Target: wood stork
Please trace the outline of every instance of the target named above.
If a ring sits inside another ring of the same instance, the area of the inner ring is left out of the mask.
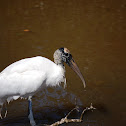
[[[54,62],[46,58],[39,56],[34,57],[30,58],[23,59],[14,63],[13,63],[4,69],[0,74],[0,116],[2,119],[2,113],[1,115],[3,105],[6,101],[8,102],[18,99],[19,97],[24,98],[28,98],[29,110],[29,112],[28,117],[31,125],[33,126],[37,125],[36,124],[33,117],[32,108],[32,97],[36,92],[40,90],[40,88],[43,88],[47,86],[54,86],[58,85],[62,82],[66,83],[65,82],[65,71],[64,62],[70,66],[77,74],[79,76],[83,83],[84,87],[86,86],[85,83],[84,79],[81,73],[72,56],[70,52],[67,48],[60,48],[55,51],[53,56],[54,58]],[[6,113],[7,115],[7,111],[6,109]]]

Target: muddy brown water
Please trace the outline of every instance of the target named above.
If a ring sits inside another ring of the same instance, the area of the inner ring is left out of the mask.
[[[80,113],[74,112],[71,116],[71,118],[78,118],[82,110],[91,103],[97,108],[95,111],[85,113],[82,123],[75,123],[63,124],[69,126],[126,126],[126,76],[126,61],[125,57],[126,37],[126,1],[124,0],[83,0],[43,0],[12,0],[14,1],[6,0],[1,0],[0,3],[0,68],[1,72],[5,67],[14,62],[23,58],[39,55],[46,57],[53,60],[53,54],[56,49],[62,47],[66,47],[70,50],[82,73],[86,81],[87,86],[84,91],[82,83],[80,80],[72,70],[66,65],[67,88],[59,87],[48,87],[46,90],[42,90],[35,95],[33,99],[33,110],[35,119],[37,124],[50,124],[61,119],[63,117],[73,108],[77,105],[80,107]],[[18,100],[10,103],[8,106],[8,114],[6,118],[0,121],[0,126],[28,126],[29,122],[27,116],[27,108],[28,110],[27,100]]]

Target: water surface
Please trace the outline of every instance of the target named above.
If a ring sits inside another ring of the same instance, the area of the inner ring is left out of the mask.
[[[56,49],[62,47],[66,47],[70,50],[82,73],[87,83],[86,92],[83,88],[82,82],[80,80],[72,70],[66,65],[67,88],[60,87],[48,88],[46,90],[42,90],[35,95],[33,99],[33,106],[34,116],[37,124],[50,124],[62,118],[73,108],[77,105],[80,107],[80,112],[82,111],[84,107],[89,106],[91,102],[98,109],[92,112],[87,112],[84,117],[82,123],[73,123],[65,124],[63,125],[76,126],[126,126],[126,95],[125,91],[126,87],[126,82],[125,78],[126,72],[125,45],[126,37],[125,39],[126,29],[126,4],[125,0],[113,0],[109,1],[97,0],[61,0],[63,1],[55,0],[17,0],[9,1],[11,0],[0,1],[0,14],[1,18],[0,23],[0,70],[2,71],[5,67],[14,62],[23,58],[39,55],[46,57],[53,60],[53,54]],[[17,126],[29,125],[29,122],[27,118],[27,100],[18,100],[8,104],[8,113],[7,118],[0,120],[0,126]],[[75,112],[72,116],[73,118],[79,117],[80,113]]]

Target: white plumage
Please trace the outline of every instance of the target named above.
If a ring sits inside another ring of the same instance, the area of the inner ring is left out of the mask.
[[[53,62],[46,58],[39,56],[36,57],[23,59],[12,64],[3,70],[0,74],[0,105],[4,105],[3,104],[7,98],[8,103],[11,100],[16,99],[20,97],[22,97],[26,98],[35,94],[40,88],[46,84],[48,86],[55,86],[59,84],[60,82],[64,82],[64,72],[63,68],[59,65],[57,65]]]
[[[2,119],[2,107],[3,105],[6,101],[7,99],[7,102],[18,99],[19,97],[24,98],[28,98],[29,104],[29,113],[28,117],[32,126],[35,126],[36,124],[33,117],[32,108],[32,96],[38,91],[42,88],[46,87],[47,86],[54,86],[58,85],[62,82],[66,83],[65,75],[65,71],[64,62],[66,62],[78,75],[81,79],[85,88],[85,82],[83,77],[80,71],[72,57],[72,56],[67,48],[61,48],[57,50],[56,50],[54,54],[54,62],[46,58],[40,56],[29,58],[23,59],[12,64],[5,68],[0,74],[0,116]],[[5,117],[7,113],[7,111],[6,110]]]

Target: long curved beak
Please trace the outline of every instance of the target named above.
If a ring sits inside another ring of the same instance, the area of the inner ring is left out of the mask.
[[[79,76],[83,83],[85,89],[86,85],[84,78],[79,69],[73,58],[69,61],[69,65],[78,76]]]

